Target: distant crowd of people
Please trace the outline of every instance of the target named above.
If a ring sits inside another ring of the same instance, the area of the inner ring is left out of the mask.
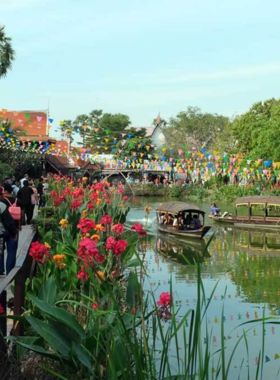
[[[19,236],[23,224],[30,225],[34,215],[35,206],[44,207],[44,194],[47,193],[48,187],[47,179],[40,178],[37,187],[35,185],[33,180],[26,173],[21,180],[17,182],[14,177],[10,178],[5,178],[2,186],[0,186],[0,275],[4,275],[6,270],[6,275],[15,267]],[[5,247],[7,251],[6,269],[5,267],[4,256]]]

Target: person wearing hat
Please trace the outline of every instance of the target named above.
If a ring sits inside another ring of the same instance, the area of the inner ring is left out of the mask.
[[[1,185],[0,188],[0,275],[4,275],[4,254],[5,238],[5,234],[8,233],[11,238],[15,240],[19,239],[18,238],[18,232],[14,221],[8,210],[8,208],[5,203],[2,202],[2,201],[4,197],[4,189]],[[8,256],[6,265],[7,275],[11,270],[10,259]]]

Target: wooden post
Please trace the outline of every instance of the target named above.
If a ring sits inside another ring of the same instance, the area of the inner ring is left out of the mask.
[[[1,315],[0,322],[0,364],[3,359],[5,359],[7,352],[7,347],[6,342],[4,338],[7,334],[7,320],[4,316],[6,315],[7,311],[7,300],[6,291],[4,290],[0,295],[0,307],[1,305],[0,311]]]

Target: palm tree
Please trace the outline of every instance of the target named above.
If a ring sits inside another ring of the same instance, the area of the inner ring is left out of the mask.
[[[15,53],[12,47],[11,42],[11,38],[7,37],[5,33],[5,27],[0,27],[0,78],[6,75],[9,69],[10,70],[12,66],[12,61],[13,61],[15,57]]]

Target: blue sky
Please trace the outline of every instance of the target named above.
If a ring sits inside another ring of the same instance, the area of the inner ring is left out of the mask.
[[[17,56],[12,70],[5,79],[0,80],[0,108],[41,110],[46,108],[50,98],[50,111],[56,127],[62,119],[74,118],[79,114],[89,112],[93,109],[102,109],[107,112],[121,112],[129,115],[134,126],[147,126],[158,113],[167,119],[190,106],[197,106],[206,111],[215,112],[231,116],[245,111],[256,101],[280,96],[280,52],[279,48],[280,32],[280,2],[275,0],[199,0],[195,1],[185,0],[109,0],[105,1],[85,0],[0,0],[0,24],[6,25],[6,33],[12,37]]]

